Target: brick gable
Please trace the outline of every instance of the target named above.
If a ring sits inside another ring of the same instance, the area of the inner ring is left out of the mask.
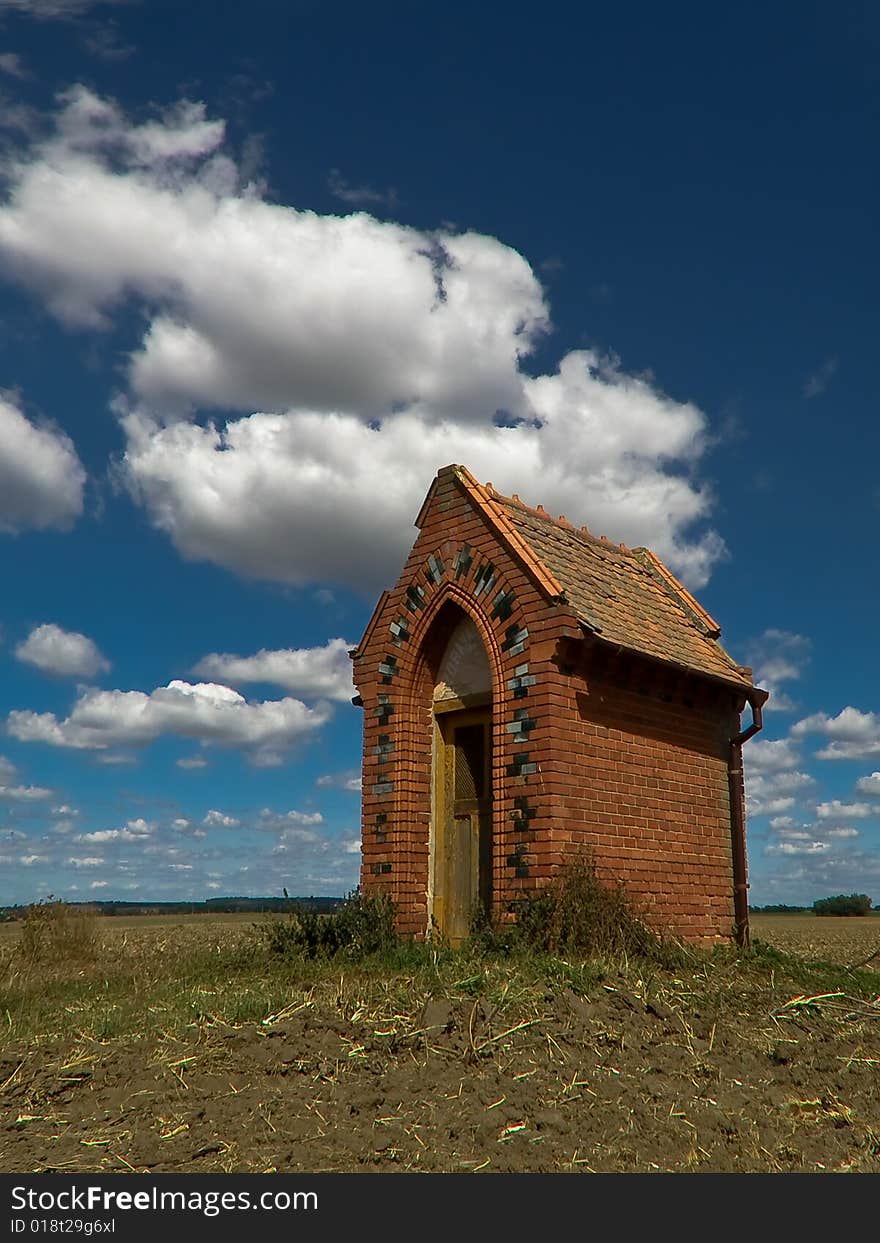
[[[660,564],[577,533],[478,483],[461,467],[441,470],[418,517],[419,533],[396,586],[382,596],[354,657],[354,677],[364,709],[362,887],[387,889],[397,904],[400,931],[421,937],[431,929],[436,809],[432,776],[437,737],[433,691],[445,645],[461,617],[470,617],[485,647],[491,674],[491,878],[487,879],[494,919],[508,918],[518,899],[545,883],[579,846],[590,846],[607,878],[622,880],[650,922],[692,939],[718,939],[731,934],[735,861],[728,763],[743,704],[756,691],[745,672],[719,647],[711,619]]]

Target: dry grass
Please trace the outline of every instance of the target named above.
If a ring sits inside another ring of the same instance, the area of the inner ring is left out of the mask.
[[[59,970],[63,973],[82,967],[95,959],[99,951],[98,918],[94,910],[87,907],[73,906],[51,898],[27,907],[21,921],[19,935],[8,963],[8,971],[18,974],[26,979],[32,976],[43,979]]]
[[[471,1170],[492,1171],[749,1170],[879,1170],[875,1079],[880,1060],[880,976],[851,972],[766,949],[693,954],[673,967],[635,956],[586,960],[573,954],[485,954],[416,946],[356,964],[277,957],[262,951],[247,922],[177,918],[167,923],[99,920],[97,953],[88,961],[53,961],[39,979],[24,972],[12,937],[0,949],[1,1007],[7,1021],[0,1043],[0,1105],[12,1122],[0,1138],[0,1164],[6,1170]]]
[[[863,963],[871,955],[880,951],[880,920],[877,916],[847,917],[824,916],[820,917],[809,914],[758,914],[750,916],[752,936],[781,951],[807,958],[848,965]]]

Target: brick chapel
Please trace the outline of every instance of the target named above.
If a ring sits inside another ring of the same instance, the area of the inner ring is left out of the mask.
[[[701,943],[749,936],[742,744],[761,728],[761,709],[768,696],[719,644],[720,627],[652,551],[625,548],[477,482],[463,466],[440,469],[415,522],[419,533],[395,588],[382,594],[353,659],[356,700],[364,709],[362,883],[364,893],[385,889],[396,903],[399,932],[422,938],[435,929],[455,945],[467,936],[476,905],[501,922],[582,846],[591,848],[600,876],[623,884],[638,910],[656,928]],[[746,704],[752,721],[740,727]]]

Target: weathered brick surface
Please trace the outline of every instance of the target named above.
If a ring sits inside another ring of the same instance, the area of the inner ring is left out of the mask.
[[[727,763],[730,739],[739,729],[735,692],[632,656],[610,655],[581,641],[582,632],[568,606],[549,601],[514,551],[508,550],[452,474],[442,471],[418,537],[396,586],[383,598],[354,659],[354,677],[364,710],[362,888],[387,890],[398,905],[400,931],[422,937],[429,929],[429,877],[432,801],[433,691],[440,655],[461,611],[473,619],[486,647],[493,681],[493,916],[503,920],[516,900],[545,884],[578,847],[592,847],[602,875],[622,882],[652,924],[691,939],[729,938],[734,920],[731,826]]]

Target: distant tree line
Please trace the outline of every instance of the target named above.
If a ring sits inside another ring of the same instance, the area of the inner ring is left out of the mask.
[[[770,904],[762,906],[749,906],[750,913],[763,914],[791,914],[812,912],[817,915],[867,915],[874,911],[871,898],[862,894],[832,896],[817,900],[810,906],[804,906],[780,904]]]
[[[785,914],[804,913],[812,908],[804,906],[780,904],[769,904],[762,906],[756,906],[750,905],[749,909],[750,913],[778,913]]]
[[[812,909],[816,915],[859,916],[871,913],[872,907],[872,899],[864,894],[851,894],[833,896],[814,901]]]
[[[94,901],[66,904],[72,906],[85,906],[103,916],[158,915],[224,913],[272,913],[279,914],[303,911],[330,913],[343,904],[345,899],[338,897],[246,897],[236,896],[212,898],[199,902]],[[22,918],[30,908],[30,904],[0,907],[0,922]]]

